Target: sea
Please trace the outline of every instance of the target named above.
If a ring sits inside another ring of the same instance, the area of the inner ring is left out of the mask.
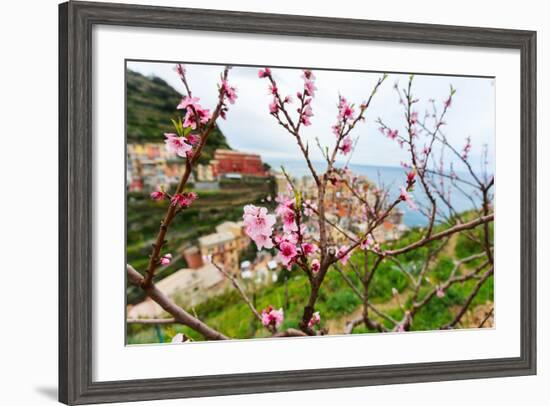
[[[400,192],[400,187],[405,185],[406,179],[406,170],[401,167],[379,166],[352,164],[348,165],[352,172],[358,175],[363,175],[379,186],[383,185],[389,190],[390,200],[396,198]],[[446,190],[451,186],[451,202],[457,213],[481,207],[481,197],[473,186],[459,183],[461,191],[452,186],[450,179],[444,178],[443,182]],[[312,175],[304,161],[262,157],[264,161],[271,166],[273,170],[280,170],[283,165],[286,172],[293,177],[298,178]],[[413,210],[404,202],[398,206],[404,211],[403,222],[408,227],[425,227],[428,223],[428,218],[419,210]],[[424,192],[418,181],[412,194],[417,205],[424,207],[430,207],[428,198]],[[457,171],[457,177],[472,182],[474,178],[468,173]],[[313,166],[321,173],[326,169],[326,162],[313,162]],[[445,214],[449,213],[439,198],[438,206],[444,209]]]

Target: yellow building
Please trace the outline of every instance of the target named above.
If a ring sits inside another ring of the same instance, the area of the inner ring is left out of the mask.
[[[215,180],[214,178],[212,166],[211,164],[198,164],[196,167],[197,179],[198,181],[207,182],[211,182]]]
[[[220,224],[215,228],[218,233],[223,232],[230,232],[235,236],[237,243],[237,249],[240,251],[248,247],[251,242],[250,238],[245,234],[244,229],[244,221],[236,222],[231,221],[227,221]]]
[[[199,245],[201,254],[203,257],[207,257],[211,256],[213,261],[223,266],[227,271],[235,273],[239,270],[238,255],[239,250],[238,245],[238,240],[232,232],[228,231],[223,231],[207,235],[199,238]]]

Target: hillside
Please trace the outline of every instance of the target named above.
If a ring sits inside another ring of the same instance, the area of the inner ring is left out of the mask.
[[[175,109],[182,96],[165,81],[158,77],[148,77],[127,69],[127,143],[152,142],[163,142],[165,132],[174,131],[170,120],[182,113]],[[209,138],[201,157],[201,162],[209,162],[216,148],[230,148],[224,135],[217,126],[209,136]]]

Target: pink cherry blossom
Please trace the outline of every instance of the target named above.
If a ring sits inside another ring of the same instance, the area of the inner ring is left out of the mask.
[[[279,195],[276,199],[278,203],[277,207],[275,208],[275,212],[278,217],[283,218],[285,217],[285,215],[290,218],[291,214],[286,212],[290,211],[294,213],[294,201],[285,196],[284,198],[283,195]],[[285,200],[280,200],[283,199]]]
[[[399,196],[402,201],[405,201],[411,210],[416,210],[417,208],[415,203],[412,197],[404,187],[401,187],[400,189],[401,191],[400,196]]]
[[[289,232],[298,231],[298,227],[296,223],[296,215],[293,209],[289,208],[284,208],[284,209],[280,211],[280,215],[283,222],[283,229],[285,232]]]
[[[194,146],[195,145],[199,143],[201,139],[200,135],[196,134],[189,134],[187,137],[187,142]]]
[[[313,111],[310,105],[306,104],[305,108],[301,112],[300,109],[297,109],[298,112],[301,113],[300,118],[300,122],[305,125],[303,126],[307,126],[311,125],[311,122],[310,117],[314,116]]]
[[[273,248],[273,242],[270,235],[259,234],[255,236],[254,241],[256,245],[258,250],[261,250],[262,248],[269,249]]]
[[[462,157],[464,160],[468,159],[468,155],[470,151],[472,146],[471,143],[471,137],[468,136],[466,139],[466,143],[462,150]]]
[[[320,268],[320,263],[318,259],[314,259],[311,263],[311,269],[313,273],[315,273],[319,272]]]
[[[308,327],[312,328],[314,326],[320,324],[321,319],[320,314],[319,312],[314,312],[309,322],[308,323]]]
[[[190,106],[196,106],[200,100],[200,98],[196,97],[184,96],[181,101],[176,108],[179,109],[185,109]]]
[[[150,195],[151,199],[158,201],[163,200],[167,197],[167,194],[165,192],[161,190],[159,190],[152,192]]]
[[[418,112],[414,111],[413,111],[410,116],[409,121],[412,126],[418,122]]]
[[[303,115],[300,119],[300,122],[305,126],[310,126],[312,124],[311,121],[308,116]]]
[[[436,292],[436,296],[439,298],[443,298],[445,295],[445,293],[442,287],[440,286],[438,286]]]
[[[234,87],[230,86],[226,80],[222,80],[222,84],[221,86],[223,90],[225,95],[230,103],[234,105],[236,98],[237,100],[236,88]]]
[[[416,171],[413,169],[407,173],[407,183],[409,184],[413,182],[415,178],[416,174]]]
[[[340,100],[338,108],[339,112],[338,117],[339,120],[349,120],[353,119],[354,111],[354,110],[344,97],[340,97]]]
[[[270,304],[266,309],[262,310],[261,316],[262,320],[262,324],[267,327],[271,326],[277,328],[281,325],[284,320],[284,313],[282,308],[277,310],[275,310]]]
[[[312,243],[303,243],[302,246],[302,252],[307,256],[312,255],[317,252],[318,248],[317,245],[316,245]]]
[[[279,244],[283,242],[287,242],[295,245],[298,241],[298,234],[295,232],[289,232],[291,233],[281,235],[277,235],[273,238],[277,244]]]
[[[314,215],[316,210],[317,210],[317,204],[313,202],[310,200],[306,200],[304,203],[304,215],[309,217]]]
[[[284,241],[279,244],[279,258],[283,264],[283,265],[288,267],[292,262],[295,258],[297,254],[296,246],[293,244],[289,242]]]
[[[263,69],[260,69],[258,72],[258,76],[259,78],[263,78],[270,77],[271,75],[271,70],[267,67]]]
[[[331,127],[332,131],[333,134],[337,137],[341,136],[340,135],[341,126],[339,122]]]
[[[304,108],[303,115],[310,117],[314,116],[313,111],[310,105],[309,104]]]
[[[348,136],[344,138],[342,143],[339,147],[342,153],[342,154],[346,155],[351,152],[353,144],[352,138]]]
[[[285,95],[284,102],[285,103],[291,104],[293,101],[293,100],[291,95],[287,95],[286,97]]]
[[[368,234],[366,238],[362,241],[361,240],[360,248],[363,250],[370,248],[373,245],[374,241],[374,240],[371,234]]]
[[[174,195],[171,200],[171,205],[176,207],[177,206],[181,208],[188,208],[193,202],[193,201],[197,199],[197,194],[193,192],[190,192],[186,193],[179,193]]]
[[[194,105],[194,109],[187,109],[186,114],[184,118],[184,124],[183,122],[184,127],[189,128],[196,129],[197,125],[197,121],[202,124],[207,123],[211,117],[211,113],[209,109],[203,109],[200,105],[196,104],[198,105]]]
[[[303,79],[306,80],[315,80],[315,76],[311,70],[304,70],[302,76]]]
[[[243,219],[247,228],[247,233],[250,235],[259,235],[257,234],[272,235],[272,228],[276,221],[275,216],[268,214],[266,207],[257,207],[252,205],[248,205],[244,207],[244,212]]]
[[[278,107],[277,100],[274,98],[272,102],[269,105],[269,111],[271,114],[275,114],[277,113],[279,108]]]
[[[244,207],[243,219],[245,226],[245,232],[256,244],[259,251],[263,247],[268,249],[273,247],[271,237],[276,219],[274,215],[268,213],[267,209],[264,207],[257,207],[253,205],[248,205]]]
[[[306,96],[313,97],[315,96],[315,92],[317,89],[317,88],[312,80],[306,80],[304,83],[304,93]]]
[[[166,253],[160,260],[160,264],[165,266],[167,265],[171,262],[172,256],[170,253]]]
[[[348,252],[350,246],[344,245],[337,250],[336,256],[342,265],[346,265],[348,260],[350,259],[351,253],[352,252]]]
[[[284,194],[285,193],[279,193],[275,199],[275,200],[278,204],[278,206],[276,210],[277,212],[280,210],[284,210],[284,208],[292,208],[294,203],[294,200],[290,197],[289,196]]]
[[[165,141],[166,147],[168,151],[176,154],[181,157],[186,157],[191,150],[192,150],[192,146],[187,143],[185,137],[179,137],[173,133],[165,133],[166,140]]]
[[[391,139],[394,140],[398,135],[398,130],[394,129],[396,130],[387,129],[386,135]]]

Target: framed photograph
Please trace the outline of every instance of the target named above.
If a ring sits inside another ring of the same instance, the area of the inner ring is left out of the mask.
[[[536,32],[526,31],[99,3],[70,2],[59,5],[59,66],[60,252],[59,399],[67,404],[131,401],[525,375],[536,374]]]

